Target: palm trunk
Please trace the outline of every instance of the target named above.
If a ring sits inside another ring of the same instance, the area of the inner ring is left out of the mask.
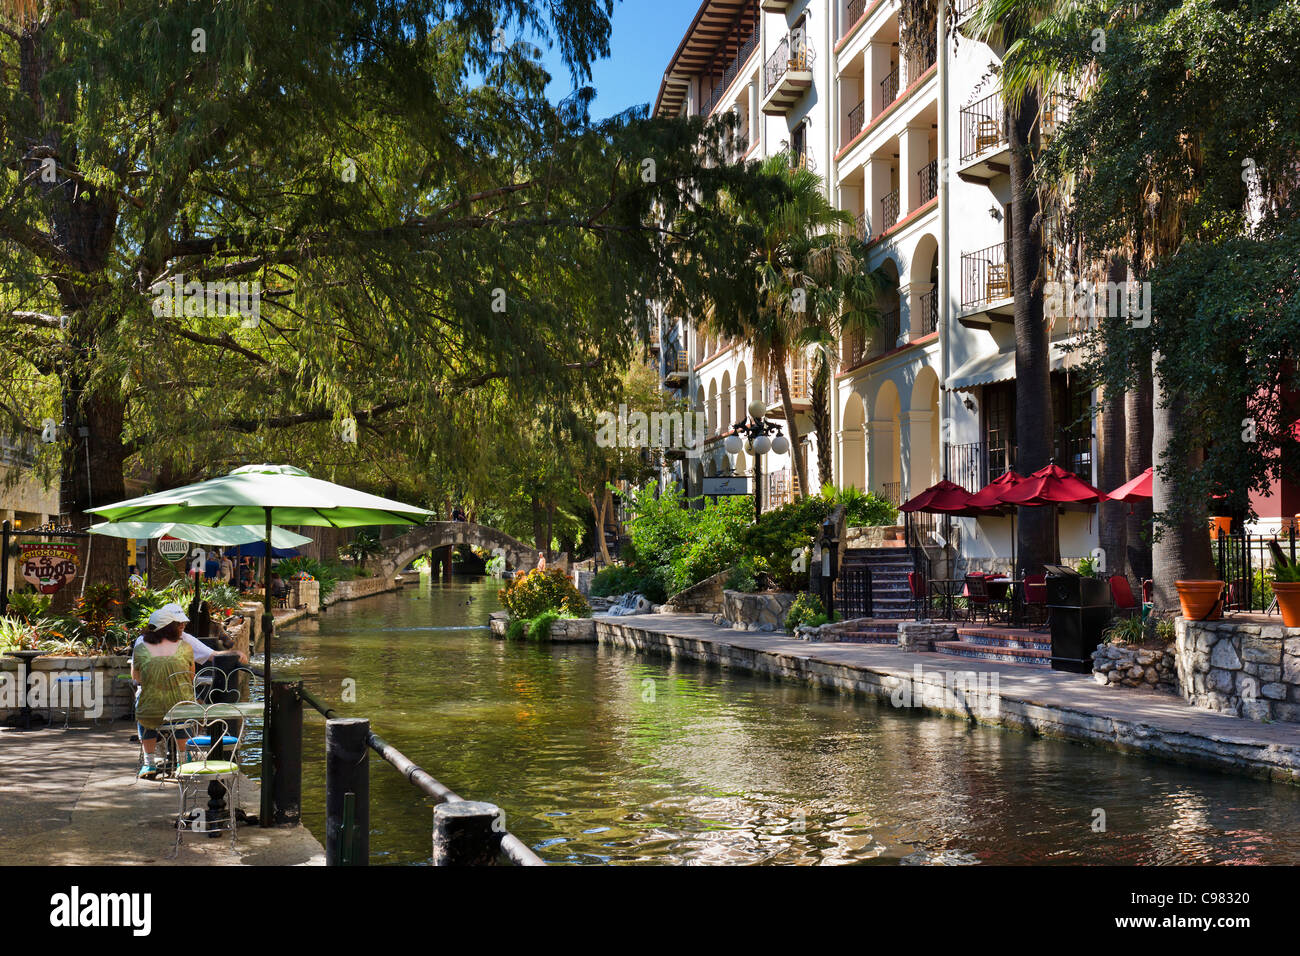
[[[1157,612],[1179,613],[1180,605],[1175,586],[1177,580],[1217,579],[1208,533],[1208,512],[1203,501],[1190,503],[1182,515],[1172,514],[1172,488],[1157,469],[1153,482],[1153,507],[1156,513],[1169,513],[1172,521],[1158,529],[1158,536],[1153,545],[1154,604]],[[1156,398],[1153,417],[1153,448],[1163,464],[1172,465],[1178,470],[1192,473],[1200,469],[1204,454],[1202,450],[1192,450],[1184,461],[1166,462],[1164,456],[1172,436],[1196,426],[1189,418],[1183,397],[1176,391],[1167,391],[1157,372],[1159,355],[1153,358],[1153,386]]]
[[[829,399],[829,387],[830,371],[828,357],[824,354],[819,357],[817,372],[813,379],[812,394],[812,424],[817,437],[817,459],[819,478],[819,485],[827,485],[833,481],[831,446],[831,433]]]
[[[1126,481],[1134,479],[1152,465],[1153,431],[1153,388],[1150,368],[1145,368],[1140,376],[1136,385],[1125,394]],[[1133,503],[1127,522],[1128,563],[1131,573],[1141,581],[1152,578],[1152,504],[1150,500]]]
[[[791,446],[790,453],[798,479],[800,496],[807,494],[807,477],[805,464],[799,452],[800,439],[789,387],[785,364],[781,362],[776,365],[776,372],[787,422],[786,433]]]
[[[1126,481],[1126,438],[1124,409],[1119,396],[1103,395],[1099,414],[1100,446],[1099,479],[1104,490],[1116,488]],[[1107,575],[1128,575],[1127,561],[1128,529],[1127,525],[1129,504],[1121,501],[1110,501],[1099,504],[1099,541],[1103,556]]]
[[[1029,92],[1014,110],[1008,109],[1006,119],[1011,148],[1010,167],[1011,189],[1011,264],[1016,345],[1016,413],[1017,469],[1026,475],[1046,466],[1052,458],[1054,426],[1050,384],[1050,330],[1044,321],[1043,298],[1041,209],[1032,178],[1033,166],[1032,148],[1036,141],[1037,95]],[[1041,573],[1042,566],[1057,561],[1055,532],[1056,508],[1034,507],[1018,509],[1018,570],[1023,574]]]

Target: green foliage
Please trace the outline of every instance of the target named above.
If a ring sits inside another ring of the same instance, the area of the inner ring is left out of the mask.
[[[1281,565],[1275,565],[1272,572],[1272,580],[1277,582],[1288,583],[1295,583],[1300,582],[1300,564],[1283,564]]]
[[[1140,644],[1144,638],[1144,626],[1141,616],[1136,614],[1130,616],[1118,617],[1112,620],[1103,632],[1102,636],[1104,643],[1126,644],[1131,645]]]
[[[485,573],[491,576],[500,576],[506,571],[506,560],[504,554],[495,554],[488,558],[485,563]],[[428,559],[421,559],[425,561],[424,566],[426,569],[429,565]]]
[[[119,620],[119,611],[123,606],[118,589],[108,584],[94,584],[86,587],[74,603],[73,613],[79,626],[79,637],[96,653],[102,652],[111,644],[115,646],[125,642],[125,630]]]
[[[169,603],[185,605],[189,602],[192,592],[189,582],[182,578],[174,581],[163,589],[135,589],[124,606],[123,618],[128,628],[133,631],[140,631],[146,626],[148,618],[152,612]]]
[[[346,558],[356,562],[358,568],[364,570],[366,562],[373,557],[383,554],[386,550],[375,533],[366,531],[359,531],[352,541],[338,549],[339,558]]]
[[[274,571],[287,581],[298,573],[305,573],[318,582],[320,596],[322,600],[332,593],[338,583],[344,576],[344,570],[338,565],[324,562],[305,556],[297,556],[292,558],[284,559],[274,565]]]
[[[506,637],[511,640],[519,640],[525,637],[530,621],[519,618],[512,618],[507,622],[506,631]]]
[[[37,628],[33,623],[17,617],[5,616],[0,616],[0,653],[17,650],[32,649],[37,637]]]
[[[1176,630],[1174,622],[1171,618],[1160,618],[1156,623],[1154,631],[1156,638],[1162,642],[1168,644],[1173,642],[1176,638]]]
[[[48,615],[52,602],[52,595],[43,595],[38,592],[15,592],[9,596],[7,606],[8,614],[30,623],[34,622]]]
[[[742,539],[749,525],[752,504],[746,496],[730,496],[705,502],[703,508],[688,508],[679,486],[672,484],[657,499],[651,487],[631,492],[629,504],[634,517],[630,524],[630,534],[638,565],[644,567],[643,582],[657,577],[670,595],[732,566],[742,553]]]
[[[797,596],[788,613],[785,622],[786,631],[793,634],[798,627],[806,625],[816,627],[826,624],[828,619],[824,606],[819,597],[809,592],[803,592]]]
[[[897,508],[885,498],[873,492],[863,492],[852,485],[844,489],[832,492],[832,500],[835,505],[844,505],[846,509],[846,527],[893,526],[897,524],[899,515]],[[823,497],[827,497],[824,490]]]
[[[1089,556],[1081,558],[1076,569],[1080,575],[1087,577],[1097,577],[1097,563],[1095,559]]]
[[[757,573],[766,578],[769,584],[779,590],[796,591],[808,585],[808,567],[814,542],[821,533],[821,526],[833,509],[832,503],[820,495],[801,499],[763,514],[757,522],[746,529],[742,542],[745,553],[751,556]],[[795,556],[802,550],[802,558]]]
[[[757,575],[754,559],[747,555],[743,555],[733,568],[725,584],[726,589],[745,592],[753,592],[757,590]]]
[[[217,581],[204,584],[202,592],[203,600],[207,602],[211,612],[224,614],[237,610],[241,602],[241,598],[237,589],[231,583]]]
[[[641,593],[655,603],[663,603],[663,583],[653,572],[648,572],[639,565],[608,565],[595,574],[591,589],[592,596],[610,597],[633,592]],[[661,595],[656,599],[651,592]]]
[[[505,609],[516,619],[532,619],[546,611],[564,612],[573,617],[589,617],[591,613],[589,604],[577,589],[567,574],[557,568],[518,573],[512,582],[498,591],[498,598]]]

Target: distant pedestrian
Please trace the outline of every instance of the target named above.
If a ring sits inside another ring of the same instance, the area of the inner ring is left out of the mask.
[[[215,550],[208,553],[204,574],[205,579],[214,580],[218,577],[220,570],[220,562],[218,553]]]
[[[225,583],[229,583],[233,580],[235,571],[234,563],[229,556],[223,554],[220,563],[219,580]]]

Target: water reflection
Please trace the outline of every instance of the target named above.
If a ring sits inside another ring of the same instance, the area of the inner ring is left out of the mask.
[[[491,581],[414,590],[334,607],[318,622],[280,637],[284,658],[322,697],[338,702],[345,678],[355,680],[356,703],[340,705],[339,712],[369,717],[377,731],[463,796],[492,800],[505,808],[509,827],[550,861],[567,863],[784,864],[864,863],[947,864],[1300,862],[1300,791],[919,714],[816,689],[607,649],[495,642],[483,627],[496,602]],[[372,850],[378,862],[422,863],[429,854],[431,812],[427,801],[389,767],[372,766]],[[304,818],[320,837],[323,829],[323,723],[308,717]],[[1094,829],[1098,809],[1105,811],[1105,832]]]

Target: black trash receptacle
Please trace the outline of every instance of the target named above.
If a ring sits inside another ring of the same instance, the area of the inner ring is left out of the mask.
[[[1065,566],[1049,566],[1046,585],[1051,624],[1051,668],[1076,673],[1092,673],[1092,655],[1101,640],[1102,634],[1112,615],[1108,582],[1098,578],[1084,576]]]

